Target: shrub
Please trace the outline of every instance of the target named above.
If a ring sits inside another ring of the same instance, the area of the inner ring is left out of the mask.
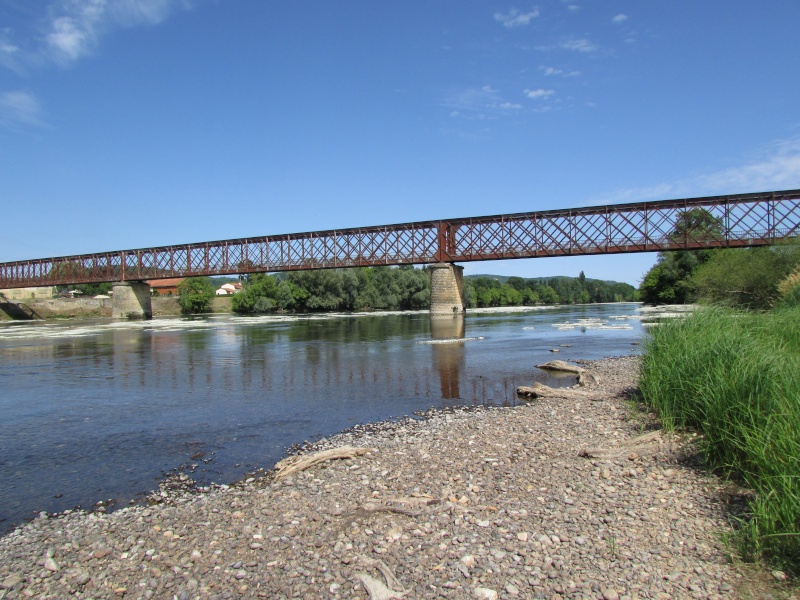
[[[179,295],[178,302],[181,308],[182,313],[187,314],[195,314],[209,311],[211,302],[214,296],[214,287],[209,279],[205,277],[184,279],[178,286],[178,291]]]

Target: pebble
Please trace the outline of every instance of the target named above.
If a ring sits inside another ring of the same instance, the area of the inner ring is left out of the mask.
[[[369,448],[367,455],[324,463],[278,482],[269,473],[231,485],[212,485],[198,491],[188,477],[167,481],[151,497],[151,506],[135,505],[104,513],[71,511],[58,515],[43,515],[0,538],[0,598],[187,598],[365,598],[362,573],[391,589],[390,597],[423,598],[586,598],[612,600],[631,598],[737,597],[737,573],[721,543],[719,532],[729,530],[718,479],[680,462],[675,454],[648,455],[628,453],[617,459],[600,460],[579,456],[581,449],[608,445],[641,434],[639,423],[629,418],[630,404],[623,392],[636,384],[638,358],[618,357],[583,364],[601,377],[601,383],[585,388],[596,391],[599,399],[541,400],[513,408],[469,407],[427,411],[414,418],[359,426],[300,448],[303,453],[349,445]],[[386,580],[386,569],[397,581]]]
[[[45,559],[44,566],[45,569],[52,572],[55,572],[59,570],[59,566],[58,565],[53,558],[49,557]]]

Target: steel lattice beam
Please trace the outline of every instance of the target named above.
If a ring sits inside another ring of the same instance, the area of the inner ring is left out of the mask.
[[[556,256],[660,251],[768,245],[800,234],[800,190],[792,190],[535,212],[280,235],[0,263],[0,288],[11,288],[116,281],[137,281],[181,277],[382,265],[422,264]],[[691,209],[700,209],[715,222],[714,230],[685,228],[676,230],[676,226]]]

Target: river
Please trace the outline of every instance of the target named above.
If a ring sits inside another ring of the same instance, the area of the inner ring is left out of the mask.
[[[401,417],[431,408],[464,405],[516,405],[516,387],[537,380],[553,385],[571,385],[572,379],[548,375],[534,366],[552,359],[572,360],[638,353],[643,331],[635,304],[611,304],[553,308],[473,311],[464,319],[431,319],[427,313],[242,317],[229,315],[131,321],[7,322],[0,325],[0,532],[5,532],[41,511],[56,512],[113,498],[120,507],[156,488],[166,475],[182,468],[200,483],[229,483],[258,468],[270,468],[291,445],[333,434],[357,424]]]

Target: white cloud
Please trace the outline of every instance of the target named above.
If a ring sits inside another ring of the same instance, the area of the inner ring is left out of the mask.
[[[569,9],[569,10],[574,12],[579,10],[580,8],[579,6],[574,4],[571,4],[566,7]]]
[[[33,64],[40,63],[42,58],[64,65],[68,65],[93,52],[103,36],[118,28],[128,28],[141,25],[154,25],[162,22],[175,10],[180,8],[189,9],[193,0],[52,0],[46,8],[46,13],[43,18],[40,37],[17,44],[7,39],[0,39],[0,60],[10,48],[16,53],[21,45],[26,49],[24,61]],[[5,64],[9,65],[9,60],[4,60]]]
[[[470,88],[459,90],[453,92],[443,100],[442,104],[460,115],[465,112],[474,112],[497,106],[502,102],[498,92],[489,85],[485,85],[480,88]]]
[[[527,98],[532,99],[544,99],[549,97],[555,94],[555,90],[549,89],[544,89],[541,88],[537,89],[525,89],[523,93],[524,93]]]
[[[52,20],[50,31],[46,37],[47,43],[55,59],[61,62],[74,61],[90,51],[95,39],[91,27],[87,27],[85,23],[80,23],[75,19],[68,17],[60,17]]]
[[[511,102],[502,97],[501,93],[490,85],[485,85],[479,88],[469,88],[455,91],[441,101],[441,105],[450,110],[449,117],[473,120],[484,120],[500,118],[513,112],[525,109],[522,104]]]
[[[516,9],[512,9],[509,14],[495,13],[494,18],[498,22],[502,23],[505,28],[512,28],[529,25],[531,21],[539,16],[539,11],[535,9],[527,13],[521,13]]]
[[[545,76],[557,76],[566,78],[579,76],[581,74],[580,71],[568,71],[558,68],[547,66],[540,66],[539,69],[543,72]]]
[[[521,104],[507,102],[503,102],[495,107],[501,110],[518,110],[523,108]]]
[[[791,189],[800,188],[800,137],[776,141],[763,149],[753,158],[738,166],[705,173],[672,182],[662,183],[644,187],[618,191],[602,200],[606,202],[622,202],[639,200],[664,199],[710,195],[718,195]]]
[[[37,98],[29,92],[17,90],[6,92],[0,94],[0,124],[6,127],[14,128],[23,125],[32,125],[39,126],[43,125],[41,118],[41,107]]]
[[[624,14],[618,14],[612,18],[612,22],[618,24],[620,24],[628,20],[628,16]]]
[[[16,69],[17,67],[18,58],[21,52],[20,47],[11,40],[10,30],[6,29],[7,30],[0,30],[0,65],[5,66],[11,69]]]
[[[590,53],[598,50],[597,46],[588,40],[582,38],[580,39],[569,39],[564,41],[559,44],[560,48],[584,53]]]

